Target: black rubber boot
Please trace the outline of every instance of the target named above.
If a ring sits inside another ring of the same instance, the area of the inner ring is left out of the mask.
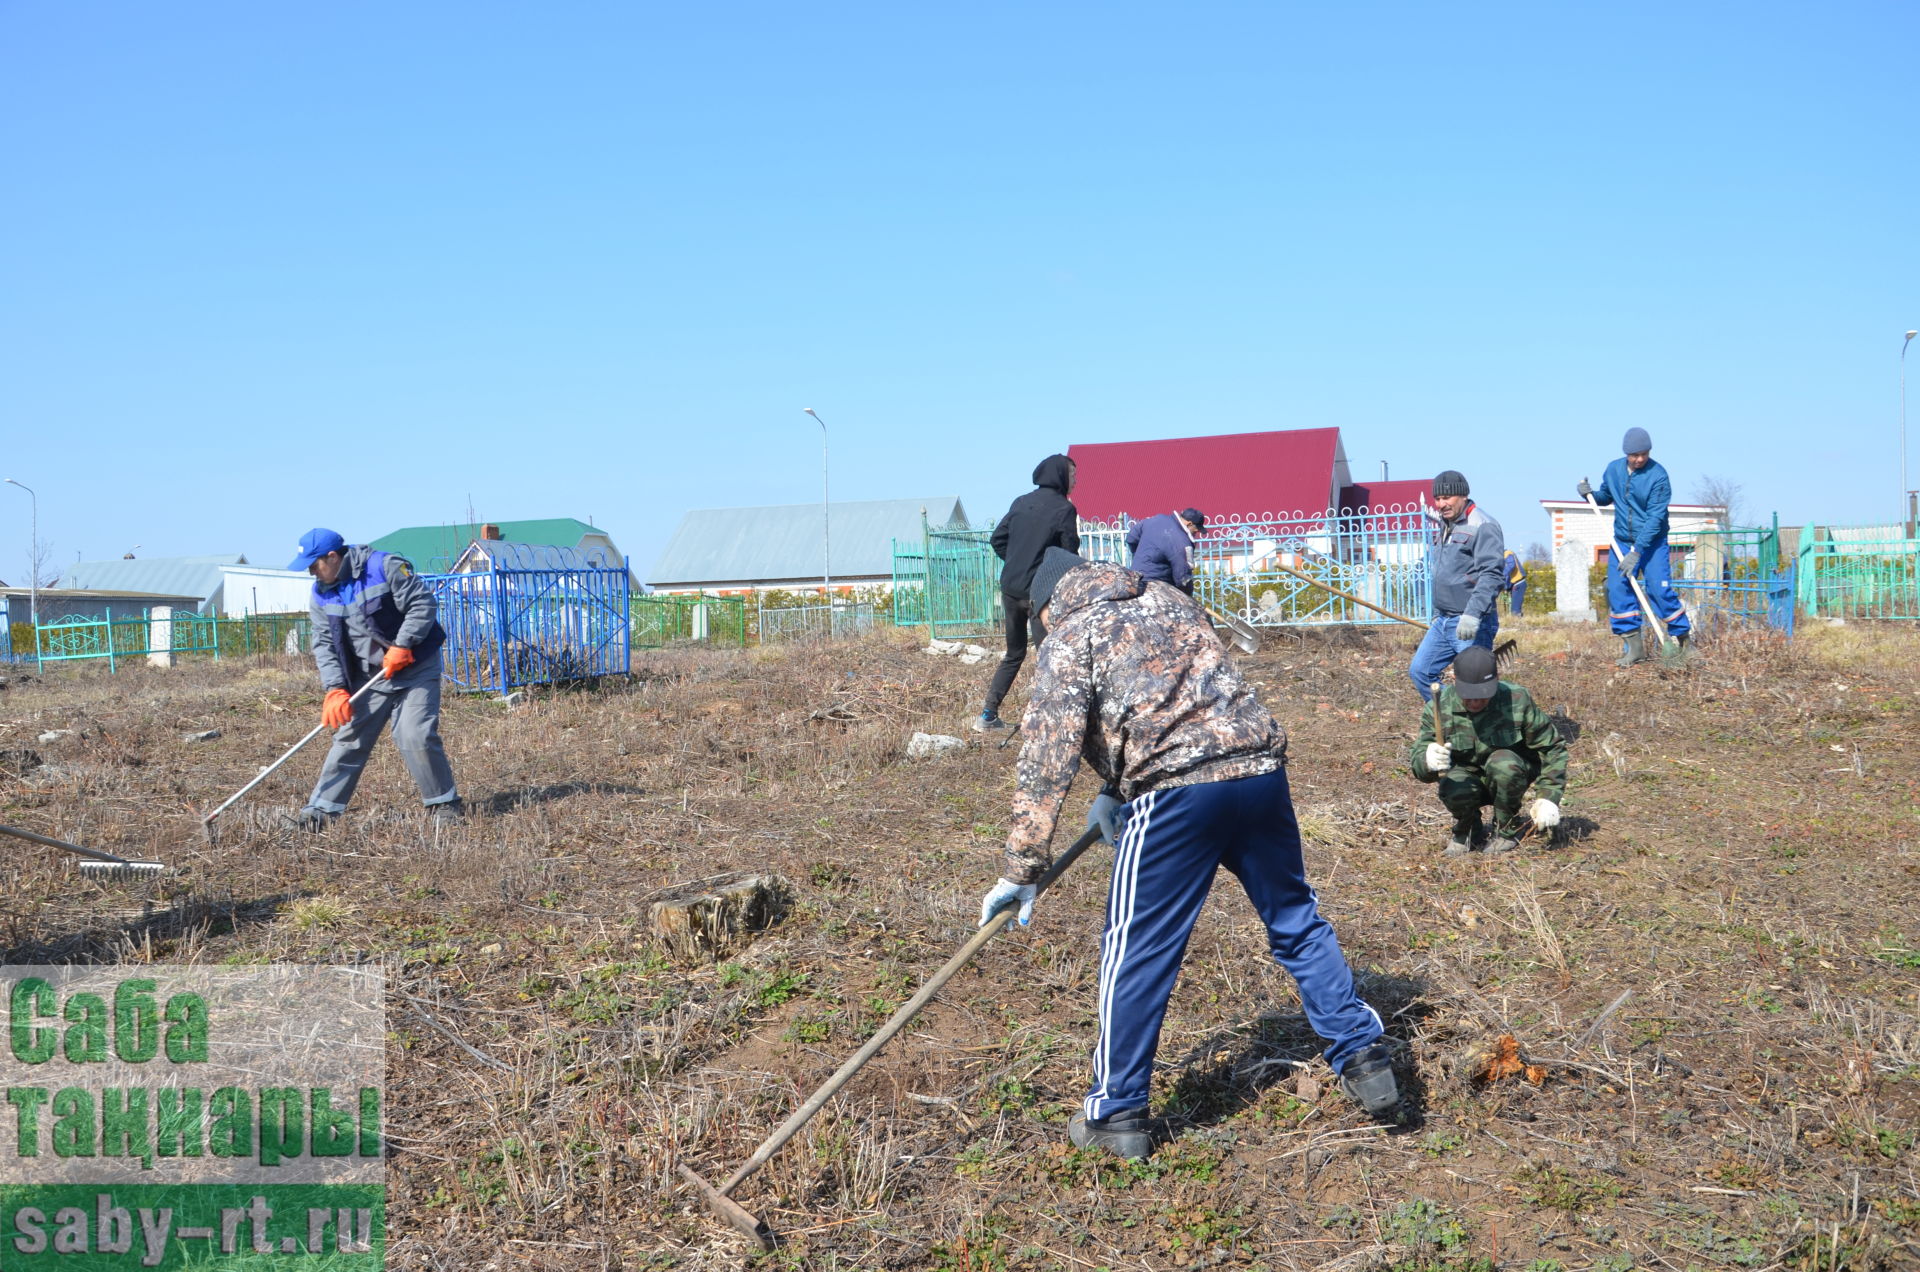
[[[1375,1041],[1351,1058],[1340,1073],[1340,1084],[1343,1092],[1370,1115],[1381,1116],[1394,1110],[1400,1102],[1400,1095],[1392,1064],[1391,1053],[1385,1042]]]
[[[1151,1155],[1153,1145],[1147,1109],[1124,1110],[1100,1119],[1088,1119],[1083,1111],[1074,1114],[1069,1123],[1069,1139],[1075,1146],[1083,1149],[1102,1148],[1123,1158],[1143,1159]]]
[[[1616,665],[1622,668],[1630,667],[1646,659],[1644,630],[1637,630],[1624,637],[1624,653]]]

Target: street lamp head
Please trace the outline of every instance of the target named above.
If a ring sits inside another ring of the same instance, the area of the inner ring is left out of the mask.
[[[1905,334],[1904,341],[1910,341],[1920,334],[1920,330],[1908,330]]]
[[[816,411],[812,407],[803,408],[803,412],[818,419]]]

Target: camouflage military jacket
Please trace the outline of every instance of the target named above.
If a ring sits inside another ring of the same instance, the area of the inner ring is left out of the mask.
[[[1530,761],[1540,769],[1534,788],[1537,796],[1560,804],[1565,792],[1568,757],[1566,745],[1550,716],[1537,705],[1525,688],[1502,680],[1490,701],[1479,713],[1468,713],[1453,686],[1443,685],[1434,700],[1438,705],[1445,731],[1445,741],[1458,765],[1483,769],[1492,751],[1506,749]],[[1422,781],[1433,781],[1438,776],[1425,766],[1425,747],[1436,740],[1433,706],[1422,708],[1420,733],[1412,749],[1411,765],[1414,775]]]
[[[1035,881],[1051,862],[1049,847],[1061,804],[1083,758],[1125,800],[1147,791],[1273,772],[1285,764],[1286,734],[1229,660],[1201,606],[1177,589],[1109,563],[1095,562],[1068,570],[1051,596],[1049,631],[1040,647],[1031,700],[1024,717],[1005,878],[1020,883]]]

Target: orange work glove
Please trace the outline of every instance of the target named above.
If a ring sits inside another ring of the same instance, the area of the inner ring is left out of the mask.
[[[322,720],[324,726],[336,730],[348,724],[353,716],[349,693],[343,688],[336,688],[328,691],[323,701]]]
[[[415,663],[415,656],[409,648],[394,646],[386,651],[383,663],[385,677],[390,679]]]

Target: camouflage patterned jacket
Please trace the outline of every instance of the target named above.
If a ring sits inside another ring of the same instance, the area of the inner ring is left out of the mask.
[[[1480,713],[1468,713],[1453,685],[1443,685],[1435,698],[1445,730],[1445,740],[1458,765],[1482,770],[1493,750],[1510,750],[1539,768],[1534,788],[1536,796],[1559,804],[1564,798],[1568,757],[1566,745],[1551,717],[1534,702],[1526,689],[1503,680]],[[1425,747],[1436,739],[1433,706],[1422,708],[1420,732],[1412,748],[1411,766],[1414,776],[1424,782],[1436,781],[1439,775],[1426,768]]]
[[[1040,645],[1031,700],[1024,717],[1005,877],[1013,882],[1034,882],[1051,862],[1049,846],[1062,802],[1083,757],[1100,777],[1128,801],[1142,792],[1268,773],[1284,767],[1286,735],[1230,661],[1200,605],[1174,587],[1110,563],[1094,562],[1069,570],[1052,592],[1048,638]]]

